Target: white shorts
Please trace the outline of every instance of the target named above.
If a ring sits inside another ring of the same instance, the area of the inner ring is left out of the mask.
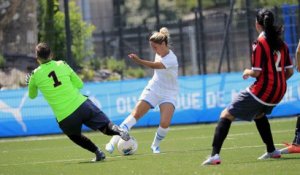
[[[148,88],[145,88],[140,96],[139,100],[142,100],[146,102],[153,108],[158,105],[160,105],[164,103],[171,103],[174,107],[175,109],[176,103],[176,96],[174,95],[160,95],[156,93]]]

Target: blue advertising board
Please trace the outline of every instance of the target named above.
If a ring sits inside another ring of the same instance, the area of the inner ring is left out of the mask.
[[[236,94],[250,85],[255,79],[243,80],[241,73],[225,73],[221,74],[215,74],[196,76],[179,77],[180,92],[177,99],[176,110],[172,120],[172,124],[185,124],[215,122],[218,120],[220,113],[231,101]],[[35,135],[61,133],[51,109],[40,93],[36,99],[32,100],[28,98],[27,88],[13,90],[4,90],[0,91],[0,137],[7,137]],[[140,94],[147,83],[149,79],[140,79],[138,80],[130,80],[110,82],[85,83],[85,85],[81,92],[89,97],[95,104],[101,108],[114,123],[119,124],[126,118],[134,107],[138,99]],[[299,114],[300,108],[300,74],[296,73],[288,82],[288,86],[287,91],[281,103],[275,108],[269,117],[276,117],[289,116]],[[159,124],[160,114],[157,107],[149,111],[143,118],[139,120],[136,126],[140,127],[155,126]]]

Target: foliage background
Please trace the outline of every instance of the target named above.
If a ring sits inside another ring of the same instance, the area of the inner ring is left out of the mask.
[[[59,10],[59,4],[58,0],[49,1],[39,0],[39,36],[39,42],[43,41],[49,43],[53,51],[55,59],[64,60],[68,60],[66,57],[66,45],[65,22],[65,15],[63,10]],[[74,1],[70,1],[69,4],[70,26],[72,35],[72,45],[71,47],[73,60],[77,66],[80,66],[85,58],[89,58],[94,55],[94,51],[92,46],[87,47],[87,42],[92,39],[92,34],[96,27],[82,20],[82,16],[79,8]]]

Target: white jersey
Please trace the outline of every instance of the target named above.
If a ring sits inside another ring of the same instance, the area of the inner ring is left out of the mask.
[[[165,69],[154,69],[154,74],[152,78],[148,83],[148,84],[145,89],[149,89],[153,91],[159,95],[168,96],[177,96],[179,88],[178,87],[177,76],[178,78],[178,63],[177,58],[173,51],[169,50],[169,52],[166,56],[162,57],[157,54],[155,56],[155,61],[158,61],[162,63],[165,67]]]

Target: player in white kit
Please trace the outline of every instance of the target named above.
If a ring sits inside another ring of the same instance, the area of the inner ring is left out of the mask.
[[[159,32],[155,32],[150,36],[149,41],[152,48],[155,53],[155,61],[150,61],[144,60],[140,58],[135,54],[129,54],[128,57],[138,64],[154,69],[154,74],[152,78],[144,89],[134,109],[128,117],[121,123],[120,127],[121,127],[128,131],[136,124],[138,120],[142,117],[152,108],[158,105],[160,110],[160,124],[155,134],[154,139],[151,146],[153,153],[160,153],[160,143],[165,137],[168,131],[171,120],[175,110],[176,97],[177,97],[179,90],[177,81],[178,73],[178,64],[177,57],[169,47],[169,33],[167,28],[162,27]],[[114,136],[106,145],[106,150],[111,153],[114,151],[115,146],[118,142],[120,138],[119,136]]]

